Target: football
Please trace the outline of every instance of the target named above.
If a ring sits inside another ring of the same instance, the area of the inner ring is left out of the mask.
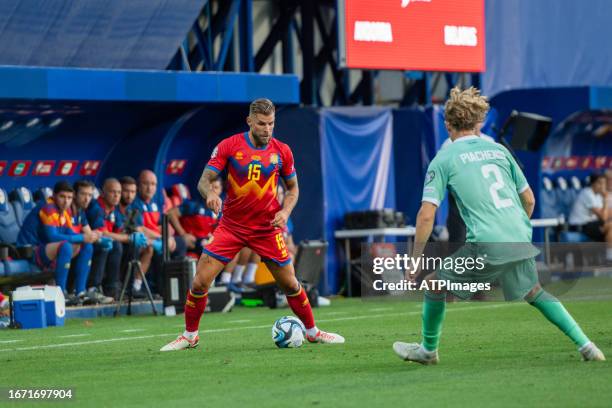
[[[297,318],[293,316],[285,316],[276,320],[272,327],[272,338],[277,347],[282,348],[295,348],[299,347],[303,344],[305,337],[305,328],[302,322]]]

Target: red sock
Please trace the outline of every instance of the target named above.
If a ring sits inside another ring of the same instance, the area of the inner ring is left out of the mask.
[[[296,294],[286,295],[288,303],[292,310],[298,317],[303,323],[306,329],[310,329],[315,326],[314,319],[311,306],[306,293],[301,286],[300,289]]]
[[[188,290],[187,297],[184,310],[186,331],[193,332],[198,330],[200,319],[205,309],[207,303],[208,295],[208,291],[200,292]]]

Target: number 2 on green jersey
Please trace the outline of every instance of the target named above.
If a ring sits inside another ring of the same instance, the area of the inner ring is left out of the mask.
[[[493,174],[495,181],[490,185],[489,192],[493,200],[494,204],[497,209],[500,209],[513,206],[513,201],[508,198],[501,198],[498,192],[505,187],[504,181],[502,175],[498,166],[494,164],[486,164],[481,167],[481,171],[483,175],[486,179],[489,179],[490,175]]]

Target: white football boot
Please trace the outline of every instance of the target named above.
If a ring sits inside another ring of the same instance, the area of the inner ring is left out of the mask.
[[[404,361],[411,361],[426,365],[433,365],[438,363],[439,359],[437,350],[431,352],[424,349],[420,343],[413,343],[395,342],[393,345],[394,352]]]
[[[583,361],[605,361],[606,359],[603,353],[593,342],[590,342],[585,345],[579,349],[580,354],[581,353]]]
[[[164,352],[165,351],[173,351],[194,348],[198,347],[199,342],[199,336],[197,336],[192,340],[191,340],[181,334],[177,339],[169,343],[161,348],[160,351]]]
[[[311,343],[335,344],[340,344],[345,343],[345,339],[341,335],[333,333],[323,332],[325,331],[318,330],[317,335],[313,336],[306,335],[306,339]]]

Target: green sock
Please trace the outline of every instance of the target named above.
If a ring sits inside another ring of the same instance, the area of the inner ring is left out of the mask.
[[[422,320],[423,324],[422,331],[423,339],[422,346],[428,351],[432,351],[437,350],[440,338],[442,325],[445,315],[445,302],[446,294],[444,293],[439,294],[426,291],[424,299]]]
[[[577,323],[558,299],[544,290],[540,290],[532,300],[526,299],[529,303],[541,312],[549,321],[555,325],[579,347],[582,347],[590,341]]]

